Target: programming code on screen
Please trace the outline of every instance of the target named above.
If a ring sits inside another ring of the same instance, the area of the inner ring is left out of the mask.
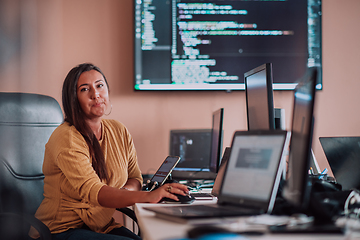
[[[274,89],[293,89],[296,85],[295,81],[303,75],[308,67],[315,66],[321,66],[321,39],[320,6],[319,1],[311,0],[242,0],[235,1],[215,0],[210,1],[198,0],[153,0],[143,1],[137,0],[135,6],[135,90],[146,90],[231,90],[244,89],[244,73],[267,62],[271,62],[274,67]]]

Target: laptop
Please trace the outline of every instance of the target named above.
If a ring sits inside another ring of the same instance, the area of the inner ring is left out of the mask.
[[[211,193],[199,192],[197,192],[191,193],[191,197],[192,196],[197,200],[211,200],[215,197],[218,197],[222,183],[223,177],[226,167],[230,154],[231,149],[230,147],[226,147],[220,164],[219,169],[212,188]]]
[[[285,153],[288,147],[290,133],[282,130],[258,130],[254,131],[235,131],[232,141],[230,156],[223,176],[222,183],[218,197],[217,203],[168,206],[157,206],[144,208],[147,210],[155,212],[157,217],[181,221],[180,222],[194,219],[198,219],[237,216],[244,216],[262,214],[271,212],[273,208],[285,162]]]
[[[320,142],[329,164],[332,171],[337,182],[342,185],[342,190],[360,189],[360,137],[342,137],[319,137]]]

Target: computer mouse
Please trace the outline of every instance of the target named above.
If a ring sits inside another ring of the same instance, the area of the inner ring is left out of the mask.
[[[178,197],[179,201],[173,200],[175,199],[167,198],[166,197],[161,199],[160,202],[164,202],[177,203],[187,204],[191,203],[196,199],[193,196],[189,195],[185,195],[185,196],[178,194],[173,194]]]

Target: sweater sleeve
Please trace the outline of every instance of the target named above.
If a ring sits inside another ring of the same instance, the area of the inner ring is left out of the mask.
[[[98,193],[101,188],[105,185],[99,178],[92,166],[90,158],[90,154],[86,143],[81,134],[72,132],[76,134],[69,135],[69,144],[70,142],[69,148],[64,148],[58,155],[56,159],[57,166],[59,167],[67,180],[62,182],[60,186],[62,191],[67,195],[72,197],[74,199],[80,200],[80,198],[84,202],[99,206],[98,199]]]

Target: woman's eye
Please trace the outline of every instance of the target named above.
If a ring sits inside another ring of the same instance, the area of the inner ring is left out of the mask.
[[[103,84],[98,84],[98,88],[100,88],[104,86]]]
[[[79,91],[83,92],[89,90],[87,88],[83,88]]]

